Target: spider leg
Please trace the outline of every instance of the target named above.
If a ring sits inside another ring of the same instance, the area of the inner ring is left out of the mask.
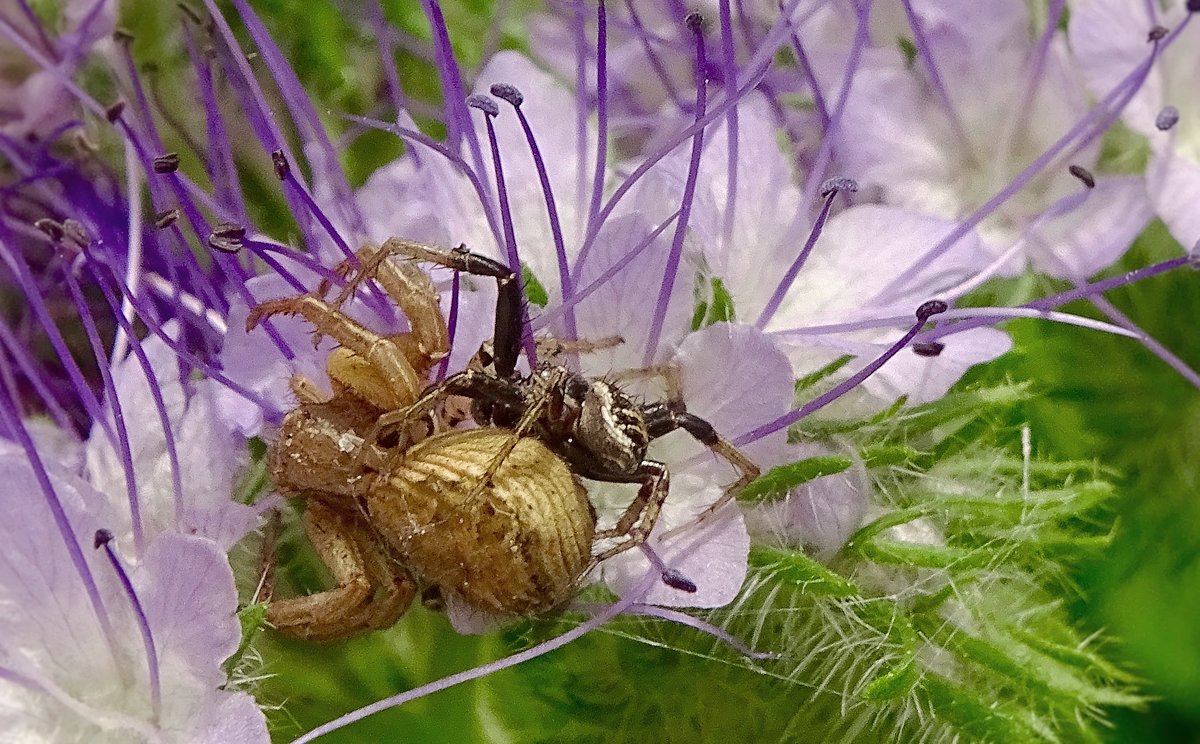
[[[301,405],[306,404],[318,404],[327,402],[327,399],[312,380],[302,375],[293,375],[289,381],[289,387],[293,394]]]
[[[339,309],[365,280],[374,279],[396,303],[408,320],[419,354],[429,366],[449,353],[449,341],[447,327],[439,306],[438,294],[428,275],[417,266],[409,262],[394,262],[385,260],[395,255],[408,255],[392,245],[390,241],[381,247],[365,246],[355,253],[360,270],[350,278],[354,265],[347,259],[332,270],[337,276],[348,279],[331,304]],[[318,287],[316,295],[323,298],[329,290],[329,283],[326,279]]]
[[[367,329],[324,300],[311,294],[263,302],[251,310],[246,321],[247,332],[254,329],[264,318],[277,314],[300,315],[310,322],[319,333],[332,337],[352,354],[331,355],[329,369],[330,377],[362,394],[370,402],[382,410],[393,410],[404,406],[419,395],[424,383],[404,353],[402,347],[387,337]],[[364,374],[356,374],[356,363],[346,357],[357,355],[372,371]]]
[[[430,415],[441,400],[451,396],[461,396],[473,399],[486,399],[511,407],[515,410],[524,410],[525,399],[519,388],[512,381],[499,378],[481,371],[469,369],[453,375],[425,390],[412,404],[392,409],[378,417],[365,438],[366,444],[373,444],[387,432],[399,427],[403,428]]]
[[[311,640],[331,640],[344,637],[368,627],[377,627],[384,619],[398,617],[416,595],[417,583],[405,572],[397,571],[381,563],[379,548],[372,545],[373,537],[352,519],[315,500],[309,500],[304,515],[304,527],[312,545],[333,576],[337,585],[332,589],[312,595],[272,601],[268,607],[267,620],[280,631],[295,637]],[[376,585],[383,590],[383,597],[377,601],[372,596]]]
[[[490,258],[469,251],[463,246],[450,250],[394,238],[384,242],[380,250],[435,264],[473,275],[496,278],[498,291],[493,334],[495,370],[498,376],[508,378],[514,373],[520,348],[522,333],[522,283],[512,269]]]
[[[580,574],[581,578],[591,572],[600,562],[645,543],[654,528],[669,490],[669,472],[665,464],[651,460],[645,460],[634,474],[624,476],[600,477],[596,479],[614,482],[641,482],[638,494],[611,528],[596,531],[596,540],[624,536],[622,540],[600,553],[593,555],[589,563]]]
[[[681,400],[674,402],[649,404],[642,409],[650,439],[656,439],[677,429],[682,429],[723,459],[739,472],[739,478],[724,488],[723,495],[701,513],[701,519],[714,512],[730,500],[744,487],[759,476],[761,471],[750,459],[728,440],[718,434],[709,422],[684,410],[679,410],[683,404]]]

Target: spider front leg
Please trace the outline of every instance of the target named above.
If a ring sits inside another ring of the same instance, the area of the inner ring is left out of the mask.
[[[728,440],[718,434],[709,422],[682,409],[682,399],[673,402],[648,404],[642,411],[650,438],[656,439],[678,429],[683,429],[697,441],[725,460],[739,472],[739,478],[725,488],[721,496],[701,513],[700,520],[714,512],[733,498],[738,492],[761,474],[760,469],[750,459]]]
[[[720,435],[708,421],[688,412],[682,392],[682,381],[679,367],[672,365],[663,365],[621,373],[627,377],[654,375],[661,376],[665,385],[668,400],[647,405],[641,410],[651,439],[656,439],[678,429],[683,429],[697,441],[728,462],[739,474],[738,479],[726,487],[721,497],[702,512],[701,519],[716,511],[761,474],[760,469],[730,441]]]
[[[350,277],[330,305],[340,309],[363,281],[374,279],[400,308],[409,323],[411,337],[415,342],[418,359],[410,359],[411,363],[425,372],[449,353],[449,338],[446,324],[439,305],[439,296],[429,276],[413,263],[387,261],[394,255],[410,255],[391,240],[380,246],[365,246],[356,252],[358,272],[350,276],[356,265],[348,259],[334,268],[332,273],[344,279]],[[316,292],[317,297],[324,298],[329,289],[329,281],[322,281]],[[400,245],[410,245],[402,241],[396,241]]]
[[[247,332],[251,331],[265,318],[278,314],[302,316],[322,334],[330,336],[345,348],[331,354],[327,366],[330,378],[350,388],[380,410],[394,410],[405,406],[418,397],[424,386],[424,380],[413,367],[402,346],[392,339],[369,330],[324,300],[309,294],[263,302],[251,310],[246,321]]]
[[[313,595],[270,601],[267,613],[268,622],[285,634],[308,640],[336,640],[366,629],[376,629],[390,626],[405,612],[417,591],[417,584],[407,572],[392,564],[372,533],[351,517],[342,514],[314,499],[307,504],[304,516],[305,531],[312,545],[337,582],[334,588]],[[377,589],[381,591],[381,597],[373,596]]]
[[[436,307],[436,296],[428,279],[417,267],[402,263],[398,264],[385,260],[393,256],[428,262],[468,274],[497,279],[498,294],[494,322],[495,370],[500,377],[510,377],[515,369],[522,332],[522,288],[518,275],[502,263],[468,250],[463,245],[452,250],[392,237],[377,248],[363,248],[357,255],[362,267],[357,276],[350,280],[335,300],[335,306],[343,303],[363,280],[374,276],[402,307],[412,323],[414,317],[401,299],[418,296],[409,289],[398,289],[403,285],[418,282],[417,273],[427,282]],[[340,276],[346,276],[352,267],[346,261],[334,271]],[[322,283],[321,295],[328,289],[327,283]],[[440,324],[441,332],[445,333],[445,321]],[[414,312],[421,313],[421,308],[414,308]]]

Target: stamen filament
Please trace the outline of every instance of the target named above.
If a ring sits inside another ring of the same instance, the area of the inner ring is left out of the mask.
[[[159,723],[162,711],[158,656],[152,633],[143,607],[128,575],[112,546],[113,535],[108,529],[99,529],[95,535],[95,548],[103,549],[130,602],[142,638],[148,665],[148,677],[154,722]]]

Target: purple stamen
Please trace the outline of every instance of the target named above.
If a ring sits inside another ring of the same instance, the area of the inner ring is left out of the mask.
[[[113,535],[108,529],[100,529],[95,532],[94,545],[96,549],[103,549],[129,600],[134,613],[143,642],[148,664],[148,676],[154,722],[158,722],[161,716],[161,690],[158,658],[155,644],[147,616],[130,579],[112,545]]]
[[[858,187],[856,182],[848,178],[832,178],[822,184],[820,192],[825,200],[802,249],[780,281],[756,322],[755,327],[761,330],[767,325],[779,308],[805,263],[821,233],[837,194],[843,191],[850,193],[856,192]]]
[[[1073,127],[1007,185],[969,216],[960,220],[949,233],[877,293],[871,301],[895,292],[918,273],[946,252],[955,243],[1006,202],[1046,167],[1077,138],[1084,136],[1093,123],[1102,118],[1101,114],[1129,89],[1135,92],[1151,68],[1156,55],[1153,53],[1119,83]]]
[[[787,26],[781,17],[766,35],[762,44],[745,67],[746,72],[738,81],[731,93],[726,89],[726,94],[719,104],[708,109],[705,114],[662,144],[646,157],[614,191],[600,211],[596,225],[588,230],[576,260],[575,278],[578,279],[578,267],[584,264],[599,232],[599,228],[626,194],[659,162],[680,145],[727,111],[729,107],[736,105],[739,100],[758,85],[769,69],[772,58],[785,39]],[[784,15],[790,14],[800,4],[801,0],[789,0]]]
[[[323,174],[332,187],[334,205],[341,213],[342,218],[351,225],[353,230],[360,234],[364,231],[363,217],[357,206],[334,147],[310,97],[258,16],[246,0],[233,0],[240,18],[258,49],[291,114],[290,118],[301,132],[306,145],[313,146],[320,152]]]
[[[727,156],[727,188],[723,216],[723,230],[722,235],[727,246],[732,239],[736,211],[738,151],[739,144],[738,133],[738,107],[730,107],[726,114]],[[723,81],[736,80],[736,64],[730,5],[728,0],[720,0],[719,9],[721,32]]]
[[[917,56],[925,70],[934,96],[942,108],[961,146],[966,147],[969,141],[958,113],[951,100],[947,89],[942,79],[921,19],[913,7],[912,0],[901,0],[910,28],[913,33]]]
[[[114,449],[119,449],[116,434],[106,416],[102,414],[103,408],[96,396],[55,323],[43,296],[23,256],[6,244],[0,235],[0,256],[8,266],[24,294],[28,308],[32,312],[35,321],[43,330],[87,413],[90,420],[99,424]]]
[[[498,83],[491,86],[491,93],[513,106],[529,146],[539,178],[547,210],[552,237],[555,247],[558,266],[561,292],[564,303],[572,297],[573,285],[560,220],[547,169],[530,124],[521,107],[524,95],[514,86],[507,83]],[[567,338],[572,339],[577,337],[575,315],[572,307],[566,307],[564,317]]]
[[[608,134],[607,91],[607,37],[606,8],[604,0],[598,0],[597,5],[596,85],[597,142],[595,169],[593,175],[592,190],[588,213],[587,226],[589,230],[597,218],[603,191],[606,162]],[[580,131],[581,135],[585,133],[585,129]]]
[[[1026,128],[1032,105],[1040,86],[1045,81],[1044,70],[1050,46],[1058,31],[1058,20],[1063,12],[1064,0],[1051,0],[1046,10],[1046,25],[1042,32],[1029,62],[1026,66],[1025,84],[1021,88],[1022,93],[1021,98],[1014,108],[1011,131],[1015,133]]]
[[[793,51],[796,56],[798,64],[812,94],[814,107],[821,122],[823,132],[827,131],[830,125],[831,117],[822,89],[816,77],[814,69],[800,40],[789,19],[785,18],[788,28]],[[740,12],[745,13],[739,5]],[[782,3],[779,4],[782,12]]]
[[[694,198],[705,130],[701,127],[696,129],[693,139],[691,155],[678,219],[661,286],[652,318],[642,362],[643,367],[652,366],[676,279],[686,230]],[[695,69],[697,90],[695,103],[696,123],[704,116],[706,109],[706,93],[707,87],[705,75],[706,61],[702,15],[692,12],[687,18],[687,24],[695,42]]]
[[[129,437],[122,406],[112,375],[112,370],[91,312],[71,271],[65,271],[64,275],[69,292],[77,310],[103,382],[106,402],[113,422],[117,439],[117,451],[121,460],[122,472],[126,485],[135,550],[139,556],[145,553],[145,541],[138,492]],[[117,320],[124,321],[118,305],[111,308]]]
[[[118,646],[110,619],[93,576],[75,536],[74,531],[61,502],[51,482],[49,475],[23,422],[16,401],[15,392],[4,386],[0,386],[0,419],[11,437],[15,438],[25,451],[27,460],[41,488],[47,505],[76,571],[79,576],[98,622],[108,643],[109,651],[116,666],[120,668]]]
[[[940,300],[931,300],[921,305],[916,312],[916,323],[896,342],[860,370],[828,391],[798,408],[735,439],[733,443],[738,446],[743,446],[790,426],[827,405],[857,387],[902,349],[908,346],[919,333],[929,318],[947,310],[947,304]]]
[[[626,7],[630,17],[630,23],[642,47],[648,62],[662,84],[667,96],[678,110],[685,111],[685,106],[661,59],[651,43],[651,34],[644,26],[636,11],[634,0],[626,0]]]
[[[817,153],[810,168],[799,207],[793,220],[793,225],[800,224],[806,219],[819,185],[823,185],[822,181],[827,167],[833,158],[833,151],[845,109],[850,97],[850,91],[869,41],[870,3],[857,9],[857,28],[845,69],[842,76],[842,82],[835,105]],[[792,234],[790,228],[785,234]]]
[[[659,572],[662,583],[675,589],[688,593],[695,593],[698,589],[693,581],[677,569],[667,567],[659,554],[648,542],[643,542],[638,546],[655,570]]]
[[[575,83],[574,90],[576,101],[575,109],[576,115],[576,161],[580,166],[576,174],[576,183],[575,206],[581,209],[585,199],[586,180],[583,165],[586,161],[587,125],[587,118],[590,107],[587,97],[586,75],[587,65],[587,44],[585,38],[586,19],[583,0],[573,0],[573,42],[575,53]]]
[[[230,143],[214,84],[211,66],[207,57],[199,53],[190,28],[184,35],[185,45],[193,68],[196,72],[198,85],[205,110],[206,128],[209,157],[204,159],[210,181],[218,195],[224,195],[223,206],[232,212],[232,218],[244,224],[249,220],[241,190],[238,186],[236,166],[233,160],[233,149]]]
[[[375,129],[392,133],[406,142],[415,142],[436,152],[467,177],[471,184],[483,210],[490,230],[498,246],[503,242],[500,229],[497,223],[493,204],[486,188],[477,171],[473,169],[460,157],[441,143],[418,131],[395,124],[353,115],[343,115],[344,119]]]
[[[453,349],[456,335],[458,321],[460,297],[460,272],[454,272],[452,278],[451,301],[447,320],[448,340],[448,347]],[[435,382],[443,380],[447,374],[451,355],[447,353],[438,366]]]
[[[574,294],[569,300],[565,300],[560,306],[544,313],[540,316],[536,325],[538,329],[546,327],[550,321],[562,313],[568,312],[609,281],[619,273],[643,252],[660,235],[678,218],[680,212],[677,210],[664,220],[636,246],[628,252],[582,290]]]
[[[434,0],[421,0],[421,4],[429,21],[433,35],[434,59],[442,86],[445,110],[444,121],[447,127],[447,144],[450,150],[457,150],[465,137],[474,163],[474,171],[484,173],[484,162],[481,147],[472,124],[469,113],[463,103],[466,93],[449,38],[449,34],[439,4]],[[486,204],[491,203],[491,194],[481,201]]]
[[[629,610],[630,614],[654,617],[690,627],[713,637],[734,649],[744,656],[757,660],[773,660],[779,658],[779,654],[771,652],[762,652],[756,651],[725,630],[703,620],[679,611],[653,605],[639,603],[632,606]]]
[[[499,108],[495,101],[488,96],[476,94],[468,97],[466,104],[483,112],[491,150],[506,250],[509,268],[520,277],[522,271],[505,181],[500,151],[492,118],[499,114]],[[522,313],[522,344],[531,368],[536,367],[537,362],[536,349],[529,321],[527,308],[523,302]]]
[[[263,397],[225,376],[220,369],[205,359],[199,356],[164,331],[161,324],[155,320],[156,316],[153,307],[143,304],[140,299],[131,295],[128,288],[110,267],[101,261],[94,261],[90,264],[97,280],[96,285],[101,291],[109,305],[114,311],[119,305],[102,274],[107,273],[107,278],[120,289],[122,295],[130,301],[147,330],[159,338],[181,361],[193,367],[205,376],[212,379],[256,405],[269,415],[276,415],[280,413]]]
[[[47,385],[50,376],[28,352],[24,344],[20,343],[6,323],[0,319],[0,356],[0,360],[4,365],[5,379],[11,379],[15,371],[8,364],[9,359],[13,360],[20,372],[32,387],[45,409],[58,427],[64,431],[74,431],[74,422]],[[15,391],[16,387],[10,384],[10,389]]]
[[[176,519],[182,513],[183,501],[180,464],[173,432],[166,404],[151,364],[134,332],[132,321],[121,314],[116,314],[116,319],[121,330],[128,339],[132,339],[129,348],[140,366],[155,406],[163,434],[171,475]],[[85,323],[93,328],[95,324],[78,284],[69,271],[66,277],[68,288]],[[140,531],[139,514],[131,510],[135,526],[134,530],[135,540]],[[127,478],[132,477],[132,461],[127,464]],[[104,358],[97,358],[98,365],[102,367],[106,366]],[[129,306],[127,301],[122,303],[122,307]],[[114,362],[121,361],[113,357]]]

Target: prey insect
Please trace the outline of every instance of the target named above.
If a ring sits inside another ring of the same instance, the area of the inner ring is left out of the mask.
[[[341,345],[330,354],[325,368],[334,393],[327,398],[310,379],[292,378],[298,406],[287,414],[267,457],[274,482],[281,494],[305,498],[304,530],[337,584],[323,593],[271,601],[267,619],[284,633],[311,639],[333,639],[394,624],[422,588],[455,594],[472,607],[503,615],[537,614],[568,602],[581,580],[601,561],[646,542],[670,487],[667,466],[645,457],[649,441],[681,428],[730,462],[740,474],[723,501],[759,474],[757,468],[702,419],[687,412],[681,400],[636,404],[613,384],[574,373],[555,358],[566,352],[586,352],[608,343],[542,340],[537,344],[550,357],[525,376],[517,371],[522,329],[521,281],[506,266],[461,248],[448,250],[397,239],[358,251],[356,267],[348,261],[334,270],[348,282],[331,301],[324,284],[316,292],[264,302],[250,312],[247,329],[276,314],[298,315]],[[481,349],[470,369],[428,386],[430,370],[449,353],[449,335],[434,286],[417,261],[496,280],[498,291],[492,343]],[[409,332],[381,336],[361,325],[340,309],[360,284],[373,279],[409,319]],[[637,495],[613,526],[600,529],[580,478],[639,485]],[[443,403],[468,398],[476,429],[447,429]],[[598,541],[616,541],[596,553]]]

